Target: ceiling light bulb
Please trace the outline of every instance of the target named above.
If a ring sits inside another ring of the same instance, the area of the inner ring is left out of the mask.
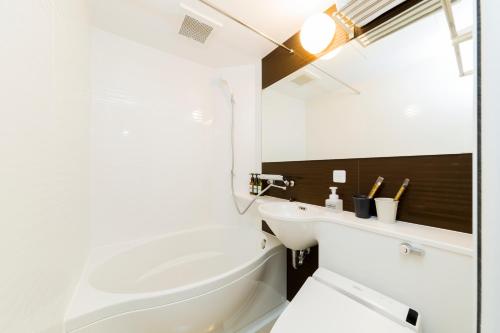
[[[336,25],[333,19],[325,13],[319,13],[321,14],[316,14],[308,18],[304,23],[300,32],[300,40],[304,49],[310,53],[315,54],[319,53],[325,50],[332,41],[335,35],[336,29]]]
[[[323,60],[330,60],[338,55],[341,51],[343,47],[344,46],[341,46],[334,49],[328,53],[324,55],[319,59]]]

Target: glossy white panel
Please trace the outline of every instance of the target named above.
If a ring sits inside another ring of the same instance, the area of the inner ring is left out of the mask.
[[[86,1],[52,0],[48,1],[8,0],[0,2],[0,102],[0,261],[2,265],[0,276],[0,331],[12,333],[43,332],[62,332],[64,313],[82,269],[87,252],[89,237],[88,194],[89,168],[88,164],[89,116],[89,42]]]
[[[93,94],[92,115],[91,169],[92,217],[93,245],[99,245],[138,238],[206,223],[211,215],[211,181],[213,173],[212,162],[214,158],[213,131],[214,114],[213,71],[214,70],[96,29],[93,32],[92,71]]]
[[[260,69],[260,65],[247,65],[220,69],[217,73],[218,78],[227,80],[234,94],[236,103],[235,108],[235,191],[243,193],[248,192],[249,173],[261,171],[260,144],[260,113],[259,113],[261,89]],[[216,100],[214,131],[214,142],[215,150],[212,175],[214,181],[212,191],[212,195],[214,199],[214,221],[229,223],[249,223],[260,226],[256,207],[252,207],[244,217],[239,216],[234,207],[230,189],[231,150],[230,145],[230,106],[227,92],[218,85],[213,87]],[[242,207],[245,203],[239,202]]]
[[[246,192],[249,173],[260,170],[260,148],[256,131],[257,117],[259,70],[255,65],[240,66],[214,70],[94,28],[93,32],[92,71],[93,93],[92,117],[91,172],[93,245],[97,246],[205,224],[213,219],[220,223],[240,223],[241,218],[235,213],[230,192],[230,110],[227,90],[219,84],[221,78],[227,80],[236,98],[235,121],[235,182],[237,190]],[[256,214],[243,218],[254,224]]]

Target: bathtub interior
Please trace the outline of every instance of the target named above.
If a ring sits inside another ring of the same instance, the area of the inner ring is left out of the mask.
[[[279,274],[280,264],[285,262],[286,253],[284,249],[269,257],[269,262],[262,264],[238,279],[220,288],[214,289],[206,293],[174,303],[153,307],[124,312],[82,325],[71,324],[66,332],[77,333],[108,333],[112,332],[129,333],[163,333],[167,332],[198,333],[202,332],[219,333],[255,333],[255,327],[259,327],[263,323],[269,322],[268,314],[283,310],[284,300],[280,288],[284,286],[283,275]]]
[[[195,283],[236,270],[241,265],[259,256],[264,250],[259,247],[264,238],[260,232],[245,232],[245,228],[231,227],[209,227],[211,228],[198,229],[170,234],[116,255],[98,266],[89,276],[89,282],[94,288],[111,293],[145,293],[177,288]]]
[[[108,319],[123,316],[129,318],[128,314],[156,308],[160,309],[193,300],[195,305],[199,303],[198,298],[240,283],[240,287],[225,298],[240,298],[222,321],[224,326],[237,327],[247,324],[286,302],[284,273],[286,262],[286,251],[277,239],[255,228],[218,226],[209,227],[193,229],[128,243],[117,244],[96,249],[92,253],[66,316],[66,332],[107,332],[99,329],[100,325],[112,325],[113,321],[104,324]],[[267,239],[265,248],[261,247],[263,239]],[[168,325],[168,321],[162,320],[162,325]],[[171,315],[161,314],[165,318]],[[170,310],[169,314],[178,310]],[[171,323],[178,322],[172,319]]]

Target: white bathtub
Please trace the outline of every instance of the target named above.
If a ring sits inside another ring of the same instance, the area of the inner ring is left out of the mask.
[[[285,290],[284,272],[286,251],[275,238],[255,229],[236,227],[213,226],[168,234],[146,240],[100,248],[92,253],[67,315],[66,322],[66,332],[83,333],[169,333],[234,332],[250,324],[284,302]]]

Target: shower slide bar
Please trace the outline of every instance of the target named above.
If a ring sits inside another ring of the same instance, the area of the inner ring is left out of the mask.
[[[197,0],[199,1],[205,5],[209,7],[237,23],[259,35],[279,47],[283,48],[289,52],[290,53],[295,53],[294,50],[279,42],[274,39],[273,38],[254,27],[249,25],[220,8],[209,2],[205,0]]]

